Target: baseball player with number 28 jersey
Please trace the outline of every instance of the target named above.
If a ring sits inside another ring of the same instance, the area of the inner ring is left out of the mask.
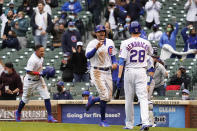
[[[119,86],[119,83],[123,69],[124,65],[125,67],[124,81],[125,99],[125,105],[126,121],[124,129],[133,129],[134,123],[134,107],[133,103],[134,95],[134,91],[136,91],[140,104],[140,111],[142,123],[142,127],[141,130],[149,130],[149,124],[148,105],[148,101],[147,80],[147,61],[149,53],[151,55],[153,51],[152,47],[149,41],[146,40],[142,38],[140,38],[140,31],[141,29],[139,24],[137,21],[133,21],[130,25],[130,30],[132,37],[122,42],[121,44],[119,58],[120,56],[119,63],[119,72],[118,77],[117,86]]]

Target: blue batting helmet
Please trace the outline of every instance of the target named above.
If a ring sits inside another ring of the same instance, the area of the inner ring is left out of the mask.
[[[140,33],[141,29],[141,27],[138,21],[135,21],[131,22],[129,29],[130,33],[132,33],[136,34]]]
[[[64,82],[63,81],[59,81],[57,84],[57,86],[64,86]]]
[[[106,31],[105,27],[102,25],[97,25],[95,28],[95,32],[104,31]]]
[[[50,66],[47,66],[46,69],[43,70],[43,71],[46,75],[47,79],[51,78],[49,77],[54,77],[56,72],[55,68]]]
[[[82,97],[87,96],[91,95],[90,94],[90,92],[86,90],[86,92],[85,90],[82,94]]]

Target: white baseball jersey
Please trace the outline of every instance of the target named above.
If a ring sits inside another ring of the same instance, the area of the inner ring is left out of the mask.
[[[91,67],[108,67],[112,66],[111,56],[115,55],[116,53],[114,43],[111,39],[107,39],[106,37],[104,44],[99,48],[98,49],[95,54],[92,58],[90,58]],[[96,48],[96,47],[99,42],[99,40],[95,39],[91,41],[90,41],[87,46],[86,51],[86,56],[87,54],[87,53],[91,51],[95,48]],[[112,54],[108,51],[111,49],[112,49]]]
[[[133,37],[131,38],[130,38],[121,42],[120,52],[119,57],[124,58],[126,61],[126,65],[124,66],[129,67],[137,68],[140,67],[147,67],[147,63],[148,55],[151,55],[153,52],[153,50],[150,42],[142,38],[138,37]]]
[[[34,52],[29,59],[27,63],[27,65],[26,70],[29,71],[33,71],[38,72],[42,71],[43,59],[44,58],[39,58]],[[35,80],[40,78],[40,76],[38,76],[27,74],[26,76],[31,79]]]

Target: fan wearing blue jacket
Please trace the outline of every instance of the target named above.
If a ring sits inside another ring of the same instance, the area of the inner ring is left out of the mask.
[[[197,49],[197,37],[195,28],[191,25],[188,26],[183,29],[182,28],[181,34],[185,44],[184,51],[185,52],[186,52],[191,49]],[[191,54],[187,55],[187,58],[194,58],[195,56],[195,54]],[[189,30],[189,34],[185,33]]]
[[[69,0],[69,1],[65,3],[62,7],[62,12],[73,12],[77,14],[78,13],[82,10],[82,8],[79,1],[75,0]]]

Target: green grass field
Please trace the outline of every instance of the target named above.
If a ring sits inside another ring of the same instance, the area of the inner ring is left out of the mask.
[[[78,124],[70,124],[58,123],[54,123],[36,122],[23,122],[19,123],[13,122],[0,122],[0,131],[122,131],[120,130],[125,131],[121,128],[124,126],[117,126],[105,127],[100,127],[97,125]],[[153,127],[155,128],[150,128],[150,130],[148,131],[197,131],[197,129],[181,128],[167,128]],[[135,131],[139,131],[140,128],[138,127],[136,127],[132,130]]]

